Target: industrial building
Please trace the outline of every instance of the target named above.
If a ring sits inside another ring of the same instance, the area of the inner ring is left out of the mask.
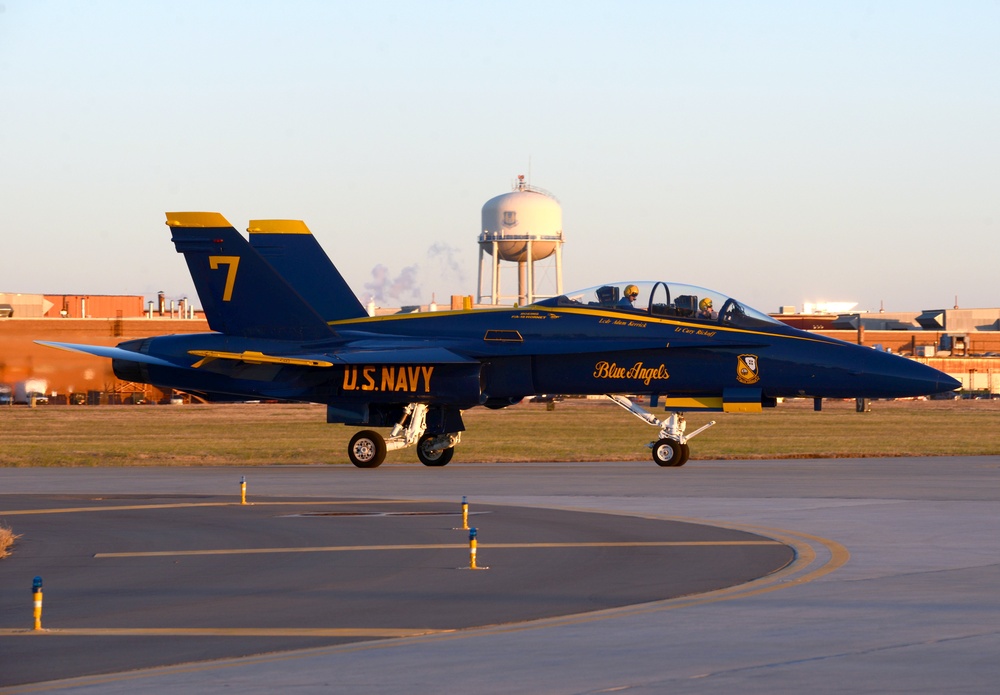
[[[168,302],[161,292],[157,302],[144,303],[143,296],[0,294],[0,404],[38,400],[50,403],[90,403],[155,402],[169,397],[150,386],[120,381],[113,375],[111,361],[79,353],[57,350],[35,344],[35,340],[91,344],[113,346],[126,340],[167,334],[209,331],[207,320],[185,299]]]

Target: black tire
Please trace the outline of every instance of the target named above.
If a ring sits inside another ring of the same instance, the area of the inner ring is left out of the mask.
[[[425,448],[428,443],[438,435],[433,435],[425,434],[420,439],[417,445],[416,450],[418,459],[426,466],[438,467],[447,465],[451,460],[454,454],[454,447],[448,448],[438,451],[429,451]]]
[[[680,445],[681,450],[678,462],[674,464],[674,467],[679,467],[685,465],[688,461],[690,456],[690,452],[689,445],[685,444]]]
[[[386,445],[383,437],[375,431],[365,430],[357,433],[351,438],[348,448],[348,455],[352,463],[358,468],[376,468],[384,461],[386,454]]]
[[[652,457],[655,463],[662,467],[674,467],[682,464],[677,462],[681,460],[683,446],[677,440],[664,438],[657,441],[652,448]]]

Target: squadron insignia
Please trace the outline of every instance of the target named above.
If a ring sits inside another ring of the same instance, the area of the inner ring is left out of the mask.
[[[738,381],[745,384],[752,384],[758,382],[760,378],[759,371],[758,359],[756,355],[744,354],[738,356],[737,375]]]

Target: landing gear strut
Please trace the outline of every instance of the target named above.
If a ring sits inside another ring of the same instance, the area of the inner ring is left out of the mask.
[[[461,432],[438,434],[425,434],[427,428],[426,421],[428,406],[424,404],[409,404],[404,409],[402,418],[393,428],[388,438],[384,438],[377,431],[365,430],[357,433],[352,438],[348,447],[348,456],[354,465],[361,468],[375,468],[383,462],[388,451],[405,448],[417,444],[417,457],[425,466],[445,466],[454,456],[454,447],[460,442]]]
[[[627,398],[619,395],[607,394],[608,398],[646,423],[660,428],[658,440],[649,444],[654,462],[661,467],[676,467],[683,466],[688,460],[690,453],[688,441],[715,424],[713,420],[690,434],[685,436],[686,422],[681,412],[672,412],[668,418],[662,421]]]

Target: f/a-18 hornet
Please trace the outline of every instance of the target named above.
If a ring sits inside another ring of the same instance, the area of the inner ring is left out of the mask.
[[[212,332],[131,340],[114,347],[53,343],[43,344],[111,358],[117,378],[183,391],[211,400],[268,399],[322,403],[327,406],[327,422],[369,428],[392,428],[388,436],[367,428],[352,436],[347,454],[357,467],[377,467],[388,451],[415,445],[418,459],[428,467],[448,464],[464,430],[462,411],[473,407],[504,408],[534,395],[605,395],[660,431],[651,446],[653,460],[660,466],[681,466],[689,459],[689,440],[713,423],[686,434],[685,411],[758,412],[785,397],[838,398],[912,397],[957,389],[959,381],[915,361],[789,327],[730,297],[703,288],[661,281],[612,282],[519,307],[370,316],[301,220],[259,220],[249,223],[249,242],[219,213],[166,213],[176,251],[184,254]],[[662,406],[668,414],[662,421],[629,398],[646,397],[652,409]]]

